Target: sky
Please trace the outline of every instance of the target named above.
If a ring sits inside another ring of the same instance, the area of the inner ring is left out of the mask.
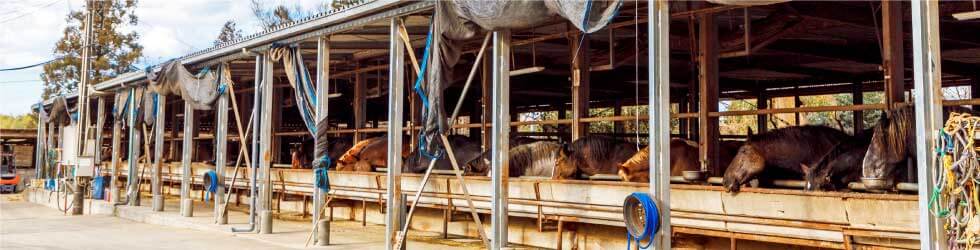
[[[141,68],[210,47],[226,21],[233,20],[245,35],[257,32],[261,29],[259,20],[252,15],[250,0],[139,0],[135,12],[140,23],[135,27],[127,27],[125,31],[136,30],[140,35],[140,43],[144,48],[143,56],[136,68]],[[44,62],[54,58],[53,49],[67,24],[67,16],[70,11],[84,9],[85,0],[0,0],[0,69],[19,67]],[[30,106],[41,101],[42,83],[40,77],[42,66],[16,71],[0,71],[0,114],[15,115],[30,113]],[[331,0],[261,0],[265,6],[273,6],[284,3],[288,6],[298,6],[305,10],[314,10],[321,4]]]

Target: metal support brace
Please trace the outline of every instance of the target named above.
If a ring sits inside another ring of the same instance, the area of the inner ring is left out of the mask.
[[[227,156],[228,119],[229,99],[235,94],[228,91],[223,92],[225,93],[220,93],[216,109],[216,117],[217,121],[215,124],[215,167],[217,187],[213,196],[214,204],[214,219],[217,224],[227,224],[227,217],[223,210],[225,206],[225,177]],[[222,81],[218,84],[221,84],[226,81]]]
[[[112,134],[110,168],[111,173],[110,188],[110,199],[114,201],[119,201],[119,194],[118,179],[119,171],[118,167],[120,163],[120,152],[122,132],[122,121],[119,119],[125,116],[120,116],[113,119],[113,125]],[[123,107],[113,107],[116,109],[120,109]]]
[[[397,231],[401,226],[399,215],[404,206],[401,197],[400,180],[402,160],[401,155],[403,128],[403,114],[404,98],[404,70],[404,46],[398,39],[398,18],[390,18],[390,24],[389,51],[390,55],[389,62],[389,89],[387,138],[388,142],[387,149],[387,188],[386,197],[387,203],[385,243],[386,249],[393,250]]]
[[[182,158],[181,163],[182,167],[181,192],[180,190],[181,204],[181,215],[185,217],[193,217],[193,201],[190,196],[192,176],[190,175],[192,167],[192,158],[194,150],[195,150],[193,134],[195,124],[194,117],[195,119],[194,109],[190,103],[184,103],[184,123],[182,145]]]
[[[913,41],[912,51],[913,55],[915,114],[916,146],[919,189],[918,193],[919,239],[921,249],[947,249],[947,241],[940,221],[930,213],[929,200],[934,183],[935,172],[933,166],[937,162],[934,153],[936,133],[942,128],[942,120],[941,61],[939,31],[939,10],[938,1],[913,1],[911,10]]]
[[[101,166],[102,160],[102,154],[101,149],[103,138],[102,128],[103,128],[105,121],[105,106],[106,104],[105,97],[99,97],[97,103],[95,133],[94,158],[94,162],[96,166]],[[97,171],[95,174],[100,175]]]
[[[648,45],[650,53],[648,52],[650,85],[648,92],[648,98],[652,107],[648,109],[649,121],[648,139],[651,144],[649,191],[657,202],[661,217],[661,224],[659,234],[655,239],[654,249],[671,249],[671,236],[669,198],[670,185],[669,140],[670,136],[669,115],[670,108],[669,97],[669,51],[669,28],[670,20],[668,4],[666,0],[650,2],[651,6],[647,9],[650,22],[648,26]],[[707,108],[703,106],[699,109]]]
[[[509,30],[493,31],[492,42],[493,46],[492,63],[492,109],[491,178],[493,188],[492,193],[492,214],[491,224],[492,232],[491,249],[499,249],[507,247],[508,231],[508,182],[509,170],[508,163],[510,119],[509,109],[510,75],[511,34]]]
[[[158,97],[156,108],[156,119],[153,131],[154,141],[154,160],[151,185],[153,198],[152,207],[153,211],[164,211],[164,202],[165,198],[161,191],[162,191],[162,172],[163,158],[164,136],[166,113],[166,96],[160,95]]]
[[[44,140],[46,129],[46,122],[47,118],[45,112],[40,111],[44,109],[43,105],[38,105],[38,117],[35,146],[35,158],[34,162],[35,170],[35,179],[38,180],[45,178],[46,172],[42,170],[45,168],[46,145]]]

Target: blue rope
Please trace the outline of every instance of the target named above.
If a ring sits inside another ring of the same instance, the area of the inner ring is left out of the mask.
[[[330,188],[329,189],[330,184],[328,172],[329,170],[328,168],[329,164],[324,167],[321,167],[314,169],[315,186],[320,189],[324,192],[328,192]],[[324,157],[322,160],[329,162],[329,157]]]
[[[206,186],[205,187],[205,201],[209,200],[210,198],[210,194],[216,192],[218,186],[218,182],[216,172],[210,170],[206,172],[205,172],[203,176],[204,179],[210,181],[208,185]]]
[[[419,73],[413,88],[421,100],[423,105],[422,120],[424,121],[429,114],[429,102],[425,93],[422,87],[422,83],[425,77],[431,49],[432,45],[432,40],[434,29],[431,25],[426,38],[425,48],[424,46],[422,62],[420,66]],[[423,128],[420,132],[420,138],[418,146],[420,155],[435,160],[433,159],[441,158],[443,152],[436,152],[432,155],[425,149],[426,141],[424,134],[426,129],[424,129],[425,124],[423,124]],[[432,18],[430,18],[430,23],[432,22]]]
[[[648,194],[640,192],[634,192],[628,197],[624,203],[624,208],[629,207],[629,206],[633,200],[639,202],[644,212],[645,216],[642,220],[644,227],[642,231],[638,232],[633,232],[630,230],[629,221],[627,221],[627,250],[632,250],[631,245],[634,240],[640,249],[648,249],[654,241],[654,238],[660,228],[660,213],[654,201]],[[644,246],[642,243],[643,239],[648,241]],[[630,211],[624,211],[624,213],[628,213]],[[624,216],[624,220],[628,217]]]

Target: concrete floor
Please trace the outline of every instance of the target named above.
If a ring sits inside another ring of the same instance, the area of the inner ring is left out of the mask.
[[[178,215],[177,198],[167,199],[165,212],[152,212],[149,206],[150,197],[143,197],[143,206],[136,207],[124,206],[113,207],[109,202],[86,200],[86,216],[67,216],[55,209],[53,200],[46,201],[48,206],[28,202],[26,198],[29,189],[22,194],[8,194],[0,196],[0,249],[238,249],[303,249],[311,227],[307,221],[276,220],[274,234],[231,233],[230,227],[247,227],[247,214],[239,211],[230,210],[228,226],[213,224],[212,207],[195,201],[194,217],[182,217]],[[384,225],[370,225],[365,227],[354,221],[334,221],[331,227],[331,245],[324,247],[309,247],[317,249],[384,249]],[[409,238],[408,249],[480,249],[479,239],[442,239],[438,234],[413,230]],[[35,195],[44,203],[44,197],[50,197],[47,191],[35,191]],[[105,215],[107,210],[114,211],[116,216]],[[91,209],[99,210],[95,215],[89,214]]]
[[[253,240],[226,234],[139,223],[116,217],[100,215],[66,216],[57,210],[25,201],[20,194],[5,194],[0,197],[0,249],[231,249],[281,249],[281,247]]]

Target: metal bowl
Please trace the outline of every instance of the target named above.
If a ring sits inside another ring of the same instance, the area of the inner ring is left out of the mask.
[[[890,180],[883,178],[862,178],[861,181],[867,190],[886,190],[891,188],[892,186],[890,182]]]
[[[704,179],[705,177],[704,172],[698,171],[683,171],[682,173],[682,177],[687,181],[699,181]]]

